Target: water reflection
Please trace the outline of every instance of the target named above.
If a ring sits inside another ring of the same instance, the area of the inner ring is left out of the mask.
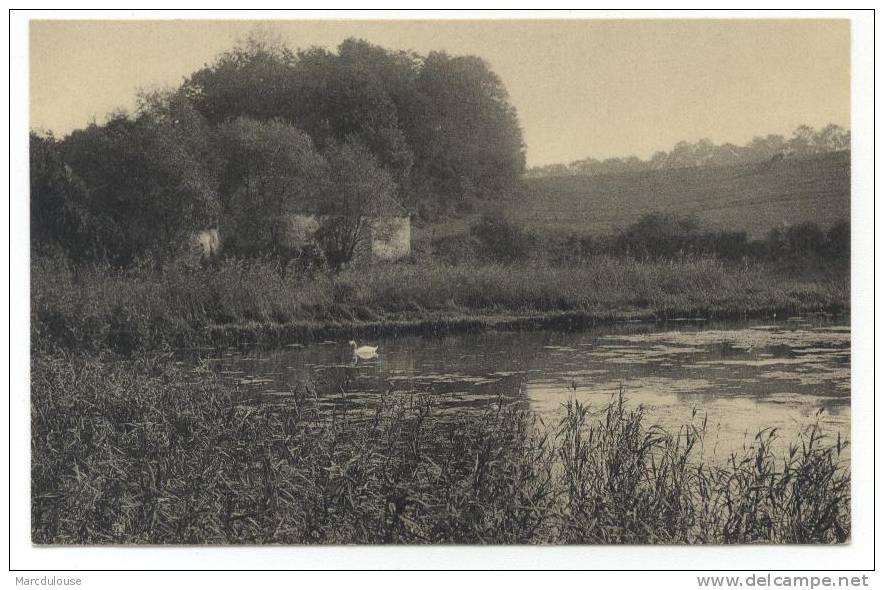
[[[559,419],[562,403],[572,396],[600,406],[622,390],[632,404],[644,404],[652,421],[673,430],[691,420],[695,409],[708,418],[711,444],[722,453],[738,448],[762,427],[777,427],[788,438],[814,419],[821,408],[820,423],[831,432],[849,433],[850,371],[850,334],[847,326],[805,322],[785,322],[773,325],[700,324],[654,325],[626,324],[570,333],[542,332],[487,333],[436,338],[406,337],[380,339],[377,359],[355,359],[346,341],[248,352],[225,351],[208,362],[258,403],[271,403],[305,390],[329,407],[372,410],[381,396],[431,394],[437,412],[469,412],[496,402],[499,396],[524,400],[549,423]]]

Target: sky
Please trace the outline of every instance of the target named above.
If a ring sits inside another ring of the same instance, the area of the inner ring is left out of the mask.
[[[502,80],[519,115],[525,138],[529,166],[569,162],[579,159],[637,155],[643,159],[680,141],[704,139],[743,144],[756,135],[775,133],[789,135],[800,123],[818,127],[831,123],[850,126],[850,26],[848,20],[597,20],[361,21],[354,20],[302,21],[32,21],[30,29],[30,128],[64,135],[119,109],[133,110],[137,90],[174,86],[260,25],[293,47],[323,46],[332,49],[347,37],[358,37],[391,49],[413,50],[423,54],[433,50],[482,56]]]

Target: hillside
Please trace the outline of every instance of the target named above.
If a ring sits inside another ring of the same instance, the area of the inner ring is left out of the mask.
[[[578,234],[607,234],[634,221],[644,213],[659,211],[696,215],[705,226],[724,229],[745,230],[751,238],[761,237],[771,228],[779,225],[813,221],[825,227],[841,219],[849,219],[850,203],[850,152],[845,151],[801,158],[724,167],[667,169],[618,175],[549,177],[525,179],[521,188],[506,207],[506,216],[537,233]]]

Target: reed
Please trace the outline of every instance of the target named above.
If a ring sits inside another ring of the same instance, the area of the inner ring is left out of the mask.
[[[237,340],[311,339],[316,336],[405,330],[432,331],[466,324],[478,330],[508,321],[547,319],[566,314],[588,323],[621,319],[662,320],[679,317],[736,318],[821,312],[835,313],[849,309],[849,284],[839,272],[824,272],[808,276],[792,276],[757,261],[729,263],[713,258],[685,257],[660,262],[597,256],[570,267],[554,267],[541,260],[511,264],[446,264],[436,261],[411,261],[354,268],[338,273],[304,273],[274,262],[229,259],[204,267],[170,267],[159,270],[117,270],[106,267],[75,267],[57,259],[36,259],[32,267],[32,339],[37,347],[95,351],[108,348],[123,352],[216,343],[235,344]]]
[[[777,433],[764,430],[744,451],[721,462],[707,463],[699,451],[706,428],[700,421],[672,434],[648,424],[642,407],[632,407],[622,395],[601,409],[568,402],[559,425],[545,426],[517,394],[503,395],[483,410],[469,415],[441,413],[426,394],[380,395],[375,405],[355,411],[304,386],[279,401],[259,403],[205,369],[186,370],[149,355],[134,361],[56,353],[36,355],[32,367],[32,539],[38,544],[311,543],[841,543],[850,537],[850,478],[844,440],[827,440],[814,425],[780,457],[773,451]]]

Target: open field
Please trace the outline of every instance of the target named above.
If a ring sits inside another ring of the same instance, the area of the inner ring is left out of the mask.
[[[262,561],[293,558],[282,546],[417,545],[601,545],[847,545],[867,509],[853,505],[852,465],[869,453],[864,444],[854,456],[856,337],[851,320],[851,255],[851,211],[851,111],[852,20],[650,19],[615,18],[452,20],[263,19],[259,21],[142,20],[137,14],[125,22],[43,20],[21,23],[29,38],[28,188],[15,186],[10,198],[27,201],[26,239],[29,333],[16,335],[29,350],[29,413],[11,421],[10,441],[28,439],[29,473],[17,473],[16,529],[31,527],[9,558],[52,569],[53,547],[111,546],[107,567],[119,566],[135,547],[183,546],[196,567],[203,547],[277,545]],[[721,547],[693,560],[696,567],[720,567],[731,555]],[[348,556],[315,556],[310,567],[348,567]],[[22,578],[22,585],[81,584],[80,578]],[[90,555],[87,571],[105,571],[100,555]]]
[[[699,459],[706,428],[701,416],[678,432],[667,432],[647,423],[643,412],[615,397],[607,407],[590,408],[571,401],[560,424],[548,428],[537,422],[519,397],[501,396],[495,404],[479,412],[448,417],[435,413],[431,398],[419,395],[379,396],[374,407],[322,416],[307,390],[296,390],[275,404],[254,404],[208,371],[186,371],[148,356],[133,362],[64,355],[41,355],[32,365],[32,538],[35,543],[659,543],[834,543],[849,539],[850,504],[846,441],[826,438],[812,424],[782,458],[771,452],[774,432],[762,431],[741,453],[712,466]]]
[[[773,227],[810,221],[825,227],[850,216],[850,152],[838,152],[809,157],[728,167],[681,168],[619,175],[577,176],[525,179],[505,211],[511,219],[538,234],[581,234],[606,235],[633,222],[643,214],[659,211],[696,215],[705,227],[735,231],[745,230],[750,238],[761,238]]]
[[[265,261],[224,260],[206,268],[120,271],[96,266],[76,268],[53,259],[36,259],[32,271],[32,336],[35,347],[56,346],[71,350],[98,350],[109,348],[123,352],[214,343],[227,345],[244,342],[289,343],[336,335],[463,330],[540,325],[547,321],[567,328],[620,319],[662,319],[682,317],[734,318],[794,315],[807,312],[844,312],[849,310],[849,284],[840,265],[825,265],[796,273],[757,261],[726,263],[714,258],[686,257],[672,260],[646,261],[595,256],[578,265],[557,267],[539,260],[510,265],[403,262],[395,264],[360,267],[338,273],[303,274]]]

